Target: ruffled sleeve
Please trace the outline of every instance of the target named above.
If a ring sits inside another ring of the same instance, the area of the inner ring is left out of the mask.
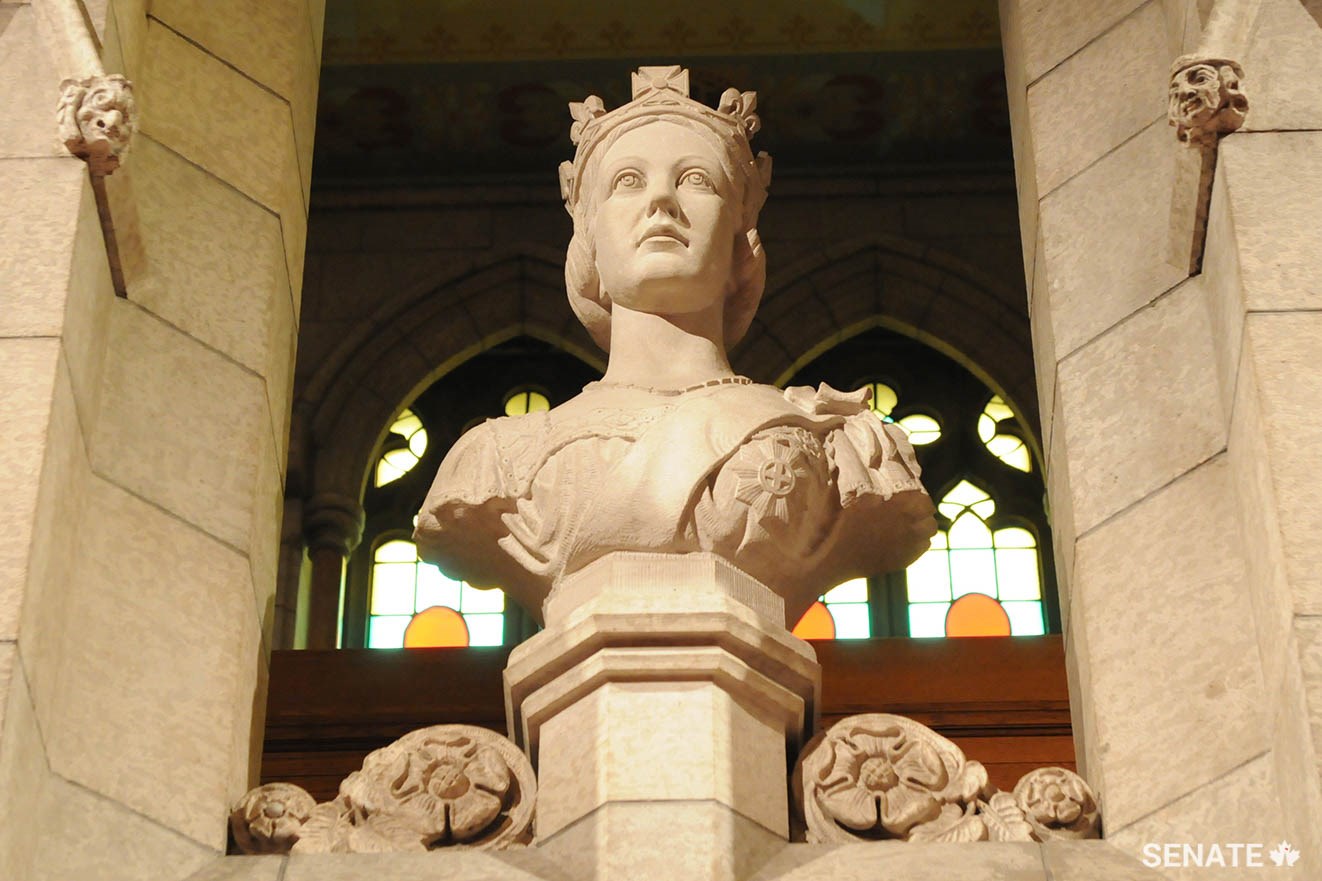
[[[456,557],[466,556],[458,546],[456,531],[471,537],[475,532],[473,526],[489,519],[492,532],[498,532],[500,514],[510,506],[501,452],[490,421],[467,431],[447,454],[440,467],[419,513],[413,537],[422,559],[432,562],[451,562]],[[463,530],[454,529],[455,524],[462,520],[465,524]],[[478,534],[488,531],[479,528]]]
[[[898,426],[884,421],[869,409],[846,418],[845,424],[828,435],[826,446],[835,473],[842,506],[848,507],[864,495],[877,495],[886,501],[899,492],[923,489],[920,480],[921,471],[906,433]]]

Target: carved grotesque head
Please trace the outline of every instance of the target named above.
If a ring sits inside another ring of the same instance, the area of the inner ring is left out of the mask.
[[[1199,59],[1187,56],[1177,60],[1173,70],[1169,92],[1168,115],[1171,124],[1176,126],[1179,139],[1184,142],[1203,143],[1217,134],[1238,129],[1247,110],[1247,100],[1240,89],[1241,68],[1235,62],[1223,59]]]
[[[79,80],[65,80],[62,84],[62,95],[57,114],[60,134],[69,151],[93,164],[93,171],[102,173],[113,170],[120,158],[127,150],[133,130],[134,102],[130,83],[121,75],[91,77]]]
[[[719,190],[728,214],[728,231],[734,239],[732,252],[716,246],[705,251],[712,257],[701,266],[685,267],[675,259],[676,275],[700,270],[727,274],[723,332],[728,346],[744,335],[760,300],[765,279],[765,258],[755,226],[770,177],[770,158],[764,153],[754,157],[748,141],[760,126],[754,93],[727,89],[715,110],[689,98],[688,72],[678,67],[643,67],[633,77],[633,101],[609,113],[596,95],[572,106],[571,138],[578,147],[574,161],[561,163],[561,187],[566,206],[575,223],[566,263],[566,285],[573,310],[599,345],[609,351],[611,294],[598,267],[596,223],[604,194],[611,193],[616,181],[603,181],[603,165],[619,153],[617,144],[641,143],[654,135],[646,149],[652,161],[661,163],[666,145],[697,155],[708,163],[708,184]],[[701,185],[695,175],[675,180],[681,190]],[[713,261],[732,253],[725,268]],[[637,186],[636,178],[625,178],[621,186]]]

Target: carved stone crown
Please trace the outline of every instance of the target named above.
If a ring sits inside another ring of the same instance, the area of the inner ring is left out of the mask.
[[[726,88],[716,109],[689,98],[689,71],[675,64],[670,66],[641,67],[632,76],[632,101],[612,111],[607,111],[601,98],[593,95],[581,102],[572,102],[569,107],[573,121],[569,136],[577,148],[574,160],[563,162],[560,167],[561,194],[571,215],[580,200],[585,170],[600,146],[622,125],[648,117],[661,116],[679,117],[701,124],[714,132],[725,146],[726,155],[744,181],[745,218],[755,217],[765,199],[771,171],[771,158],[764,151],[754,156],[749,141],[762,125],[756,112],[757,92]]]

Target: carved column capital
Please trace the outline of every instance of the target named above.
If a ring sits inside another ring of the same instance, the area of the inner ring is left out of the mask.
[[[1198,55],[1184,55],[1173,62],[1169,92],[1168,114],[1169,124],[1176,127],[1178,140],[1192,146],[1213,147],[1220,137],[1241,128],[1248,110],[1248,101],[1241,88],[1242,67],[1234,60]]]
[[[56,115],[60,139],[71,153],[86,161],[93,175],[104,176],[113,173],[128,150],[136,125],[136,111],[131,82],[121,75],[98,74],[79,78],[66,79],[61,84],[61,96]]]
[[[310,549],[335,549],[345,558],[357,547],[362,537],[365,520],[363,508],[357,500],[336,493],[315,494],[304,506],[303,529],[305,538]]]

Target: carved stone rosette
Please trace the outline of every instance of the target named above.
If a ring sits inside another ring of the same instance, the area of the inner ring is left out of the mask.
[[[912,719],[889,714],[866,714],[845,718],[814,739],[801,755],[793,777],[795,801],[806,824],[809,843],[848,843],[862,840],[949,841],[1023,841],[1098,837],[1099,819],[1095,796],[1079,776],[1063,768],[1038,769],[1023,777],[1012,794],[991,787],[982,764],[968,760],[955,744]]]
[[[1218,137],[1241,128],[1248,110],[1248,100],[1241,89],[1242,69],[1234,60],[1191,55],[1179,57],[1173,64],[1169,92],[1168,112],[1169,124],[1176,127],[1178,140],[1191,146],[1214,147]]]
[[[310,807],[304,820],[292,830],[282,827],[278,835],[266,832],[266,818],[271,796],[263,792],[279,786],[307,795],[289,784],[269,784],[249,792],[231,815],[237,843],[247,853],[332,853],[422,851],[451,846],[499,849],[530,842],[537,785],[530,762],[514,744],[494,732],[473,726],[453,724],[432,726],[411,733],[366,757],[362,767],[343,781],[336,799]]]
[[[66,79],[61,84],[61,97],[56,114],[60,139],[71,153],[85,160],[94,175],[102,176],[113,173],[128,150],[136,125],[136,110],[131,84],[124,76],[100,74],[76,79]]]
[[[300,787],[287,783],[269,783],[250,790],[233,809],[230,819],[231,829],[240,849],[249,854],[288,853],[299,837],[300,830],[311,814],[316,805],[315,799]]]

